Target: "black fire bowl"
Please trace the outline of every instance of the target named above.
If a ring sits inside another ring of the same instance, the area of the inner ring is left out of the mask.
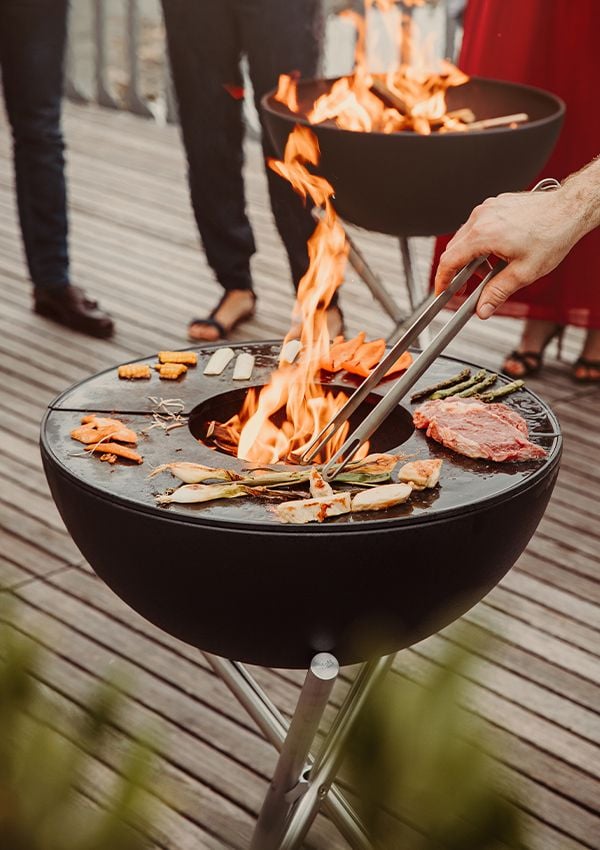
[[[564,118],[565,106],[559,98],[540,89],[496,80],[472,77],[467,84],[448,90],[448,109],[471,108],[478,120],[523,112],[529,114],[529,120],[516,126],[465,132],[433,133],[429,137],[406,131],[392,134],[355,132],[340,129],[332,122],[313,125],[275,100],[272,93],[262,99],[263,116],[276,148],[282,155],[288,135],[296,124],[309,126],[317,137],[322,155],[317,172],[326,177],[334,187],[336,209],[344,219],[368,230],[399,236],[431,236],[455,231],[469,216],[473,208],[486,198],[500,193],[523,190],[535,179],[547,161],[556,142]],[[300,81],[298,88],[299,112],[306,114],[318,96],[326,92],[334,80]]]
[[[533,440],[548,449],[547,460],[522,464],[496,464],[466,459],[443,449],[412,428],[410,403],[400,408],[374,440],[374,449],[445,459],[439,488],[411,497],[410,503],[386,512],[344,516],[320,525],[281,525],[266,503],[242,499],[200,505],[157,507],[154,495],[178,483],[166,472],[148,480],[149,471],[160,464],[183,460],[240,470],[244,462],[213,450],[195,439],[207,418],[224,417],[237,408],[244,391],[231,380],[231,364],[222,376],[209,378],[201,374],[213,347],[198,348],[199,364],[176,384],[162,381],[123,382],[112,368],[70,388],[52,403],[42,423],[41,452],[52,495],[75,542],[97,574],[136,611],[167,632],[199,648],[232,659],[274,667],[306,667],[315,651],[330,651],[345,665],[406,647],[446,626],[487,594],[516,561],[533,534],[545,510],[557,476],[561,450],[558,422],[548,407],[535,394],[524,390],[506,401],[527,419]],[[138,433],[152,425],[153,397],[181,398],[187,425],[167,433],[154,427],[140,440],[143,466],[119,463],[113,466],[85,454],[69,435],[85,412],[115,413]],[[279,341],[232,346],[257,355],[254,378],[243,386],[263,386],[277,362]],[[470,365],[449,357],[440,357],[420,382],[425,386]],[[349,378],[335,376],[335,385],[351,390],[356,384]]]

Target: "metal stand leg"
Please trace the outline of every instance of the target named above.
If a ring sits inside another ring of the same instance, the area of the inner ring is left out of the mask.
[[[273,778],[261,809],[249,850],[277,850],[291,805],[306,791],[309,782],[305,777],[308,756],[339,670],[337,660],[329,653],[320,653],[313,658],[276,767]]]
[[[334,679],[321,681],[313,670],[314,659],[298,703],[292,724],[288,723],[242,664],[206,653],[202,653],[215,671],[255,721],[267,739],[283,753],[261,814],[263,821],[268,817],[263,811],[273,812],[274,803],[267,801],[275,796],[271,791],[276,779],[279,792],[289,784],[281,778],[290,777],[291,794],[283,794],[284,800],[278,799],[275,810],[285,834],[283,839],[279,831],[279,843],[267,843],[276,834],[274,830],[264,839],[254,835],[252,847],[258,849],[295,847],[311,826],[321,804],[349,844],[357,850],[373,850],[368,834],[353,809],[332,781],[338,768],[342,749],[351,726],[371,689],[390,667],[393,656],[388,656],[363,666],[356,679],[326,739],[316,765],[311,768],[314,760],[308,753]],[[310,803],[300,811],[299,806],[307,795]],[[284,819],[291,808],[287,826]],[[293,743],[294,737],[298,743],[297,752]],[[293,741],[288,745],[288,731]],[[292,733],[292,725],[298,730]],[[309,726],[314,730],[311,737]],[[302,759],[302,751],[307,755]]]
[[[434,296],[425,292],[421,292],[415,276],[412,261],[408,237],[399,237],[399,242],[411,313],[411,315],[398,324],[388,339],[388,344],[393,345],[401,337],[404,332],[412,323],[417,312],[419,312],[425,304],[433,300]],[[421,347],[425,347],[429,341],[427,331],[421,333],[417,342]]]
[[[322,750],[311,772],[309,787],[298,803],[287,825],[279,850],[297,850],[313,822],[323,801],[327,797],[332,782],[340,766],[349,734],[368,696],[376,685],[388,671],[395,656],[389,655],[364,665],[352,686],[323,745]]]
[[[365,283],[376,300],[377,300],[392,319],[397,324],[403,321],[405,317],[402,311],[390,295],[380,279],[371,269],[363,255],[347,233],[346,237],[349,247],[348,260],[358,275]]]

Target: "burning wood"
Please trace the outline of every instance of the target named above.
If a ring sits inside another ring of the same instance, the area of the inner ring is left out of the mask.
[[[359,132],[381,132],[386,134],[407,131],[425,135],[435,132],[478,130],[499,126],[516,124],[526,120],[528,116],[522,113],[477,121],[471,109],[447,110],[446,95],[448,90],[466,83],[470,78],[448,60],[433,60],[430,46],[425,39],[421,44],[413,20],[409,17],[398,13],[394,3],[383,0],[365,0],[365,15],[349,11],[342,12],[340,16],[352,23],[357,32],[354,69],[352,74],[339,79],[308,108],[300,110],[296,79],[286,75],[281,75],[275,98],[293,112],[301,114],[312,124],[332,122],[342,129]],[[369,70],[366,53],[366,30],[368,13],[375,4],[386,19],[386,28],[389,33],[397,32],[398,65],[386,73],[374,73]]]

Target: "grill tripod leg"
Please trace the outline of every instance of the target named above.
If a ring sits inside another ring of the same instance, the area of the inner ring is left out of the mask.
[[[309,753],[339,670],[337,660],[329,653],[319,653],[312,660],[285,740],[270,784],[260,812],[249,850],[278,850],[291,806],[306,788],[305,774]]]
[[[204,652],[204,656],[213,669],[257,724],[265,736],[277,749],[282,750],[290,725],[255,680],[241,663],[235,662]],[[368,834],[351,806],[335,784],[331,784],[327,795],[322,801],[323,807],[342,835],[355,850],[373,850]],[[308,766],[312,764],[312,757],[308,757]],[[307,830],[315,817],[305,826]],[[305,782],[302,787],[308,787]]]

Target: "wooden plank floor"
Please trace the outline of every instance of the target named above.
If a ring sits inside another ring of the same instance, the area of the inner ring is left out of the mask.
[[[69,718],[81,710],[82,694],[115,661],[131,675],[126,709],[104,763],[97,762],[94,781],[83,790],[89,801],[100,803],[124,739],[144,724],[157,725],[165,787],[150,789],[160,815],[159,829],[147,838],[153,848],[245,848],[274,762],[274,753],[195,650],[168,637],[131,612],[95,577],[68,536],[47,491],[37,450],[39,419],[49,400],[66,386],[106,366],[164,348],[183,347],[185,324],[192,314],[210,309],[218,293],[201,253],[187,199],[183,159],[176,130],[96,107],[66,108],[74,276],[115,315],[119,331],[112,342],[96,341],[58,328],[32,314],[14,210],[8,132],[0,118],[0,274],[4,307],[0,314],[1,387],[0,422],[0,585],[15,601],[13,616],[46,647],[49,659],[40,677],[64,710],[52,721],[68,736]],[[449,642],[471,643],[483,636],[469,706],[497,736],[502,780],[520,786],[532,850],[572,850],[599,847],[599,585],[598,581],[600,466],[600,390],[578,387],[569,380],[567,366],[550,358],[547,370],[531,385],[551,401],[562,422],[566,438],[563,468],[551,505],[527,551],[499,587],[463,618],[463,630],[449,629],[400,655],[394,672],[418,680],[434,667]],[[286,331],[292,300],[284,256],[271,221],[258,148],[248,146],[248,202],[260,249],[253,264],[259,301],[258,315],[235,338],[276,338]],[[455,353],[493,367],[517,339],[517,323],[498,319],[471,324],[453,345]],[[391,325],[361,283],[350,273],[342,295],[349,332],[389,333]],[[396,240],[360,233],[356,240],[401,302],[404,298]],[[256,674],[283,712],[291,713],[300,680],[298,672],[258,670]],[[345,846],[325,818],[319,818],[306,846],[331,849]],[[416,240],[418,273],[425,276],[431,249],[429,240]],[[565,358],[573,361],[581,344],[581,331],[568,331]],[[343,681],[332,702],[339,702]]]

